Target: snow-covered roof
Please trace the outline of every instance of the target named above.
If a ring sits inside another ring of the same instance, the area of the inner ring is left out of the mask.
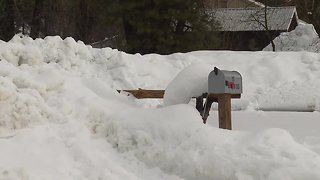
[[[220,31],[261,31],[266,30],[265,25],[265,17],[264,8],[260,7],[255,8],[223,8],[215,9],[211,11],[213,17],[215,17],[218,22],[220,22],[221,27]],[[288,31],[293,17],[297,17],[297,12],[295,6],[290,6],[286,7],[267,7],[267,22],[269,30],[273,30]]]

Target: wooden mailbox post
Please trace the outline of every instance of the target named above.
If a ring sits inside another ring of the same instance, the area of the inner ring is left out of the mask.
[[[197,109],[200,113],[202,117],[204,125],[206,123],[212,103],[214,102],[218,103],[218,110],[219,124],[219,128],[232,130],[231,115],[231,99],[234,98],[240,98],[242,94],[226,94],[228,93],[222,94],[206,94],[208,93],[196,98],[196,107]],[[203,99],[206,99],[205,103],[203,103]]]
[[[219,124],[219,128],[227,129],[231,130],[232,129],[231,114],[231,95],[229,94],[223,94],[218,96],[218,108]]]
[[[219,128],[227,129],[232,130],[231,115],[231,98],[240,98],[242,91],[242,77],[240,73],[236,71],[229,71],[221,70],[215,67],[213,71],[209,73],[208,80],[208,92],[205,103],[204,107],[204,111],[202,115],[203,120],[204,124],[209,114],[209,111],[213,102],[217,102],[218,104],[219,126]]]
[[[213,71],[209,74],[208,81],[208,92],[198,97],[192,97],[196,99],[196,108],[200,113],[202,117],[204,123],[206,123],[207,118],[209,114],[210,109],[213,102],[217,102],[218,104],[219,128],[227,129],[232,130],[231,113],[231,98],[240,98],[242,91],[242,79],[241,74],[236,71],[230,71],[220,70],[215,67]],[[150,98],[163,98],[164,94],[164,90],[149,90],[139,89],[137,90],[123,90],[131,94],[139,99]],[[120,94],[121,90],[117,90]],[[202,100],[205,99],[205,102]]]

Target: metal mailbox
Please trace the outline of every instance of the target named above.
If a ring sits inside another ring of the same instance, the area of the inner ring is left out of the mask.
[[[211,94],[225,94],[223,93],[230,94],[241,94],[242,92],[242,77],[240,73],[236,71],[231,71],[221,70],[215,67],[213,71],[210,72],[208,79],[208,93]]]

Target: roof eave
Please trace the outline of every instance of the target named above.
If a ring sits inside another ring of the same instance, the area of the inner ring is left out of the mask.
[[[293,17],[297,18],[295,19],[298,21],[298,16],[297,11],[295,6],[293,12],[291,16],[290,23],[288,25],[286,30],[289,31],[291,23],[292,23]],[[297,24],[299,23],[297,21]]]

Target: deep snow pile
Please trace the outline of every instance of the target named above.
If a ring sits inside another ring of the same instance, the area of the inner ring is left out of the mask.
[[[296,29],[290,32],[284,32],[279,35],[281,36],[276,37],[274,40],[276,51],[299,51],[320,52],[320,39],[314,28],[312,24],[308,24],[300,22]],[[272,51],[272,47],[270,43],[265,49],[264,47],[264,51]]]
[[[187,76],[205,77],[202,70],[216,66],[222,69],[236,70],[242,73],[244,88],[243,98],[234,102],[234,109],[243,110],[265,109],[310,111],[319,110],[320,66],[320,55],[315,53],[297,52],[274,53],[268,52],[212,52],[208,51],[162,56],[154,54],[142,56],[138,54],[132,55],[110,49],[94,49],[70,38],[63,40],[58,37],[33,40],[29,38],[17,36],[8,43],[0,42],[0,148],[0,179],[157,179],[320,179],[320,155],[314,152],[304,145],[297,142],[287,131],[280,129],[268,129],[257,133],[234,131],[227,131],[203,124],[200,115],[192,105],[177,105],[162,107],[162,102],[138,101],[123,94],[118,94],[115,89],[164,89],[184,67],[194,67],[198,64],[208,64],[197,71],[187,72]],[[145,108],[156,105],[161,108]],[[198,81],[196,77],[190,82]]]

